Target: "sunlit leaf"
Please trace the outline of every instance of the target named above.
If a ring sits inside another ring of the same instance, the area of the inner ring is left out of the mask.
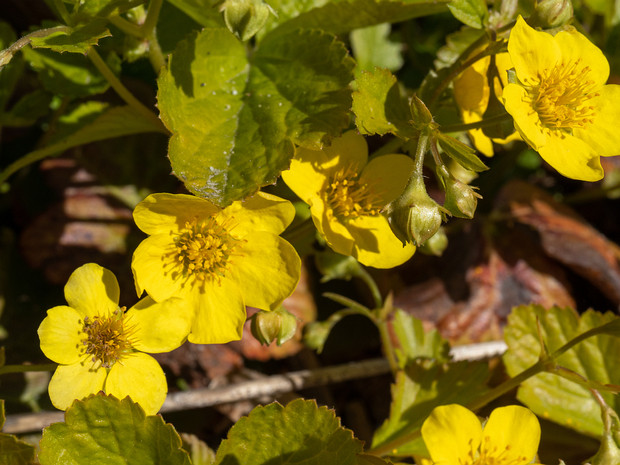
[[[31,46],[37,48],[46,48],[60,53],[64,52],[79,53],[83,54],[87,53],[90,47],[97,44],[99,39],[110,36],[110,33],[106,26],[106,21],[102,19],[89,22],[84,25],[79,25],[74,28],[65,28],[68,30],[60,30],[43,37],[32,37],[30,41]]]
[[[486,23],[488,16],[487,2],[484,0],[452,0],[447,5],[454,17],[461,21],[463,23],[477,29],[481,29]]]
[[[301,31],[263,41],[249,61],[243,44],[226,28],[204,29],[200,34],[180,43],[159,80],[158,104],[163,122],[173,133],[169,147],[169,154],[174,172],[192,192],[221,206],[227,205],[256,191],[259,187],[274,182],[279,173],[288,166],[295,144],[317,149],[331,136],[337,136],[348,124],[348,110],[351,104],[348,84],[352,79],[353,62],[347,55],[345,47],[332,36],[316,31]]]
[[[453,403],[465,405],[480,396],[486,389],[485,383],[488,376],[488,367],[486,363],[466,362],[460,362],[452,364],[438,364],[428,360],[419,360],[408,365],[406,369],[397,373],[396,382],[392,386],[392,401],[389,417],[375,433],[372,443],[373,448],[379,447],[416,430],[420,428],[435,406]],[[419,437],[393,450],[393,455],[427,454],[423,439]]]
[[[576,336],[592,328],[600,326],[619,317],[610,312],[603,314],[590,310],[580,316],[572,309],[554,307],[548,310],[538,306],[522,306],[514,309],[508,319],[508,325],[505,330],[505,339],[509,348],[504,357],[508,373],[513,377],[535,363],[540,355],[540,347],[538,335],[538,325],[549,352],[554,351]],[[541,417],[549,419],[568,427],[589,435],[600,436],[603,431],[599,406],[587,389],[564,378],[548,373],[542,373],[522,383],[517,395],[520,400]],[[620,338],[607,335],[599,335],[587,339],[559,357],[558,364],[588,379],[599,383],[620,385],[620,366],[617,362],[620,351]],[[620,398],[609,393],[601,392],[607,403],[617,411],[620,407]]]
[[[450,348],[448,342],[444,340],[436,329],[429,331],[425,331],[421,320],[414,317],[399,309],[394,312],[394,318],[392,321],[392,326],[398,342],[397,353],[400,361],[403,366],[417,358],[429,358],[444,362],[448,361]]]
[[[190,465],[189,455],[182,449],[182,440],[170,424],[165,424],[161,416],[147,416],[139,405],[131,401],[128,397],[120,401],[111,396],[99,395],[92,395],[82,401],[75,401],[65,414],[65,422],[53,424],[43,430],[39,460],[42,465],[85,465],[116,464],[139,465],[161,464],[172,465]]]
[[[399,69],[402,65],[404,60],[402,56],[402,44],[390,41],[389,36],[392,26],[388,23],[383,23],[377,25],[354,30],[350,34],[351,46],[357,62],[357,66],[356,71],[366,70],[371,71],[376,67],[384,68],[394,71]]]
[[[215,464],[220,465],[242,464],[247,465],[293,464],[314,465],[353,465],[357,463],[357,454],[362,451],[362,442],[355,438],[350,430],[343,428],[332,410],[325,407],[318,407],[315,401],[298,399],[291,402],[285,407],[277,403],[255,408],[248,416],[241,419],[230,429],[227,439],[222,442],[217,452]]]
[[[478,172],[487,170],[488,168],[478,157],[474,149],[452,137],[442,134],[438,137],[438,142],[444,153],[465,168],[474,171]]]

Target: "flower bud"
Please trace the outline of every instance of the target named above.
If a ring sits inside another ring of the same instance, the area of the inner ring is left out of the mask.
[[[448,240],[447,236],[443,227],[440,227],[437,232],[426,241],[418,250],[426,255],[441,256],[447,247],[448,245]]]
[[[229,30],[235,34],[240,40],[244,41],[248,40],[256,34],[265,24],[269,16],[272,11],[271,7],[262,0],[225,0],[221,6],[219,11],[223,11],[225,23]]]
[[[422,100],[421,100],[414,94],[410,102],[410,109],[413,120],[410,122],[415,129],[420,130],[436,125],[433,121],[433,117],[431,113],[426,106]]]
[[[533,27],[537,26],[545,29],[561,27],[569,23],[573,16],[573,8],[571,0],[542,0],[537,2],[533,15],[529,18],[528,23]]]
[[[268,345],[275,340],[280,345],[292,338],[295,334],[297,326],[297,321],[296,317],[280,306],[277,310],[271,311],[260,310],[251,317],[251,331],[253,335],[261,344]]]
[[[427,193],[422,176],[414,173],[403,194],[385,207],[385,213],[392,231],[404,245],[408,242],[412,242],[419,247],[437,232],[443,220],[444,209],[435,202]]]
[[[445,179],[446,198],[445,199],[444,206],[453,216],[458,217],[471,219],[474,215],[477,205],[477,200],[482,197],[475,192],[472,187],[450,176],[449,178]]]

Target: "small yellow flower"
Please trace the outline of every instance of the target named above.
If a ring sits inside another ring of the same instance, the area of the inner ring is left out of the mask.
[[[38,330],[42,352],[50,359],[59,364],[49,384],[49,395],[54,406],[64,411],[75,400],[102,391],[120,398],[128,396],[141,405],[147,414],[155,414],[164,402],[168,390],[164,373],[156,360],[143,352],[154,353],[172,351],[183,343],[189,331],[191,320],[177,317],[178,309],[184,303],[179,299],[170,299],[157,304],[147,296],[128,311],[118,306],[119,292],[118,283],[113,273],[97,264],[89,263],[75,270],[70,277],[64,289],[68,306],[59,306],[49,309]]]
[[[318,151],[299,148],[289,170],[283,172],[282,176],[287,185],[305,202],[310,205],[313,221],[319,232],[334,251],[344,255],[352,255],[362,264],[380,268],[389,268],[402,264],[413,255],[415,248],[412,244],[403,245],[392,232],[386,219],[381,213],[382,209],[401,194],[413,169],[413,162],[409,157],[399,154],[383,155],[368,161],[368,148],[364,138],[352,130],[333,141],[330,146]]]
[[[243,202],[239,201],[222,210],[208,201],[191,195],[159,193],[150,195],[134,208],[134,219],[139,228],[150,236],[141,243],[134,252],[132,265],[138,296],[145,291],[158,302],[176,296],[192,304],[185,310],[193,321],[188,340],[194,343],[223,343],[241,338],[246,315],[245,305],[272,311],[293,291],[299,279],[301,262],[294,248],[279,236],[293,219],[296,211],[290,202],[261,192]]]
[[[609,65],[603,53],[584,36],[571,27],[554,35],[534,30],[520,16],[510,34],[508,49],[515,71],[518,82],[509,84],[505,87],[502,96],[506,109],[513,117],[516,128],[527,143],[541,154],[543,159],[564,176],[575,179],[593,181],[601,179],[604,175],[599,156],[611,156],[620,154],[620,132],[617,127],[620,116],[620,85],[605,85],[609,75]]]
[[[435,408],[423,424],[421,431],[423,439],[428,450],[433,464],[450,465],[523,465],[530,464],[536,456],[540,439],[540,427],[537,417],[527,408],[519,406],[510,406],[497,408],[491,414],[484,427],[476,415],[466,408],[457,404],[451,404]]]
[[[491,61],[491,57],[486,57],[477,61],[458,76],[453,82],[455,100],[461,111],[463,122],[467,124],[481,121],[489,103],[490,91],[487,75]],[[473,129],[468,132],[474,145],[480,152],[489,157],[493,156],[493,142],[500,144],[505,144],[514,140],[518,140],[520,136],[516,132],[503,139],[497,138],[492,139],[486,136],[482,129]],[[499,98],[502,94],[502,89],[507,83],[507,72],[512,66],[508,53],[500,53],[495,56],[496,65],[500,80],[494,79],[494,92]]]

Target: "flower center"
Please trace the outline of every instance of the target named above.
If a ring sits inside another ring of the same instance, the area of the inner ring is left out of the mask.
[[[480,453],[478,457],[474,459],[474,453],[470,451],[470,461],[464,463],[474,465],[521,465],[529,462],[525,456],[519,455],[512,451],[510,445],[505,446],[505,448],[501,449],[491,444],[489,435],[483,438],[483,443],[480,447]]]
[[[563,129],[585,128],[589,124],[593,123],[593,119],[595,115],[594,107],[588,104],[588,100],[600,94],[593,92],[596,87],[594,81],[588,79],[591,69],[587,66],[583,68],[580,64],[580,59],[571,64],[560,63],[549,70],[545,69],[540,77],[540,83],[534,93],[532,100],[533,107],[537,113],[543,125],[548,128]]]
[[[127,326],[123,319],[124,309],[119,309],[111,315],[106,317],[98,316],[84,318],[82,331],[85,336],[82,340],[83,347],[81,349],[81,353],[90,357],[94,364],[98,364],[97,367],[109,368],[126,354],[132,351],[133,341],[131,337],[135,327]]]
[[[378,194],[372,190],[372,186],[367,183],[360,182],[357,174],[352,166],[348,166],[337,171],[332,177],[328,184],[326,191],[328,204],[333,210],[335,216],[344,219],[352,219],[361,216],[369,216],[378,215],[382,207]]]
[[[185,227],[175,239],[176,253],[178,262],[182,265],[184,276],[191,276],[203,281],[209,278],[219,279],[224,277],[230,263],[230,259],[241,240],[232,237],[229,232],[232,228],[230,222],[221,224],[216,221],[215,216],[201,221],[195,220],[186,222]]]

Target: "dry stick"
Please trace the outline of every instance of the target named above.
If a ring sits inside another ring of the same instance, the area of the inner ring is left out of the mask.
[[[187,410],[258,398],[266,396],[274,398],[279,394],[356,379],[371,377],[391,373],[387,359],[379,358],[310,370],[303,370],[282,375],[275,375],[216,388],[203,388],[169,394],[161,410],[161,413]],[[34,431],[38,431],[52,423],[64,421],[64,412],[41,412],[34,413],[7,415],[3,430],[4,433],[19,434]],[[456,346],[450,351],[453,361],[488,359],[499,356],[506,350],[506,345],[501,341]]]

